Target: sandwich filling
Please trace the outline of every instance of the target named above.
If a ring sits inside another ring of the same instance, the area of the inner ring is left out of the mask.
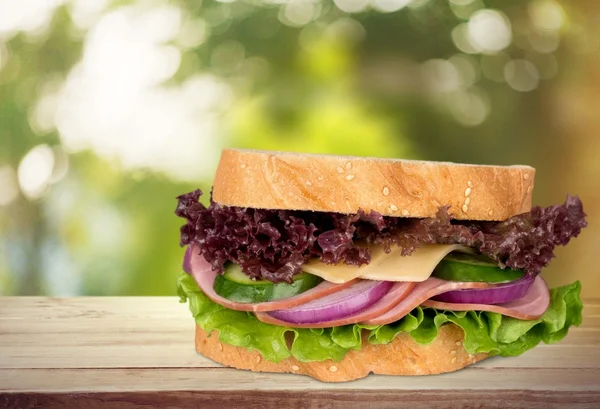
[[[350,348],[359,349],[363,338],[372,343],[389,343],[398,333],[407,332],[417,342],[428,343],[435,339],[438,327],[450,321],[465,331],[464,347],[470,353],[517,355],[541,342],[556,342],[565,336],[570,325],[580,325],[582,305],[579,296],[579,282],[550,291],[538,273],[552,259],[555,246],[565,245],[587,225],[579,197],[568,196],[564,204],[542,208],[538,207],[502,222],[453,220],[446,207],[441,207],[434,218],[403,218],[387,217],[373,211],[349,215],[336,213],[259,209],[222,206],[212,201],[208,207],[198,202],[202,192],[197,190],[179,197],[176,215],[187,219],[181,230],[181,246],[188,246],[178,289],[183,300],[188,299],[197,324],[206,331],[218,330],[221,342],[258,350],[266,359],[276,362],[289,356],[305,361],[331,359],[340,360]]]

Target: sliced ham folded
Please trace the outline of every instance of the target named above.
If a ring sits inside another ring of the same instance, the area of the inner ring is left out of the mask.
[[[408,296],[412,291],[416,284],[413,282],[396,282],[386,294],[378,301],[364,310],[346,317],[333,320],[316,323],[307,323],[303,324],[293,323],[281,320],[272,316],[266,312],[257,312],[256,315],[260,321],[271,324],[281,326],[288,326],[298,328],[324,328],[358,323],[378,316],[388,311]]]
[[[217,272],[213,271],[211,264],[202,257],[195,248],[192,250],[191,265],[191,274],[204,294],[214,302],[232,310],[243,311],[254,311],[254,312],[279,310],[295,307],[306,303],[313,300],[328,296],[344,289],[359,281],[355,280],[340,284],[336,284],[324,281],[313,288],[293,297],[268,302],[256,303],[243,303],[232,301],[219,295],[215,292],[213,287]]]
[[[474,304],[448,303],[430,300],[425,301],[422,305],[427,307],[431,307],[442,310],[457,311],[466,311],[470,310],[495,312],[507,316],[525,320],[533,320],[542,316],[547,309],[550,303],[550,299],[549,290],[544,280],[539,276],[537,276],[526,295],[519,299],[505,303],[492,305],[480,304]]]
[[[403,300],[385,313],[373,318],[362,321],[362,323],[369,325],[384,325],[395,322],[408,314],[416,307],[420,305],[432,297],[447,292],[461,289],[484,288],[489,288],[495,285],[479,282],[457,282],[447,281],[432,277],[425,281],[418,283],[409,295]]]

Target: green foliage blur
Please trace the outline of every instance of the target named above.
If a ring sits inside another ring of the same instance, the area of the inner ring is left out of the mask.
[[[554,199],[553,164],[565,150],[565,128],[555,121],[564,112],[561,97],[600,49],[598,27],[592,20],[599,3],[549,0],[225,0],[184,1],[152,0],[62,0],[36,5],[0,2],[0,282],[0,295],[173,295],[184,251],[178,246],[181,221],[174,216],[176,196],[199,187],[208,195],[221,148],[229,146],[249,148],[496,164],[528,163],[549,176],[538,180],[539,200]]]

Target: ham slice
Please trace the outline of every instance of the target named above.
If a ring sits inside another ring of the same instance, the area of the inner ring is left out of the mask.
[[[256,315],[260,321],[271,324],[281,326],[288,326],[298,328],[324,328],[358,323],[381,315],[388,311],[408,296],[412,291],[416,284],[413,282],[396,282],[390,289],[387,294],[374,304],[359,312],[349,316],[329,321],[314,323],[303,323],[305,324],[292,323],[278,319],[265,312],[257,312]]]
[[[523,320],[533,320],[542,316],[547,309],[550,303],[550,299],[549,290],[544,280],[539,276],[537,276],[526,295],[519,299],[509,302],[495,305],[477,304],[448,303],[428,300],[421,305],[442,310],[461,311],[475,310],[476,311],[488,311]]]
[[[410,294],[403,300],[385,313],[376,317],[362,321],[362,323],[369,325],[385,325],[396,321],[402,318],[412,311],[416,307],[420,305],[430,298],[442,293],[461,289],[482,288],[489,288],[495,285],[479,282],[457,282],[447,281],[432,277],[425,281],[418,283]]]
[[[243,303],[232,301],[219,295],[215,292],[213,287],[217,272],[213,271],[211,264],[201,255],[194,248],[191,258],[191,273],[199,287],[206,296],[214,302],[232,310],[243,311],[271,311],[285,309],[295,307],[316,299],[324,297],[342,290],[352,285],[358,281],[357,279],[341,284],[336,284],[324,281],[313,288],[293,297],[268,302],[256,303]]]

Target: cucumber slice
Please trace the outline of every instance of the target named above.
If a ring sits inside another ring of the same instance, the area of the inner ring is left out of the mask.
[[[282,283],[275,284],[266,280],[253,280],[244,274],[241,270],[240,266],[235,264],[231,264],[226,267],[224,274],[216,277],[213,288],[217,294],[230,300],[243,303],[253,303],[266,302],[291,297],[306,291],[318,285],[323,279],[320,277],[307,273],[302,273],[295,276],[292,284]]]
[[[496,263],[482,255],[464,253],[456,252],[452,252],[441,261],[435,269],[432,275],[435,277],[450,281],[473,282],[503,283],[510,282],[523,277],[525,273],[519,270],[513,270],[508,268],[504,269],[499,268]]]
[[[475,254],[455,251],[448,254],[444,259],[445,260],[459,262],[467,264],[474,265],[489,267],[497,267],[497,263],[496,263],[487,257],[481,254]]]
[[[246,285],[268,285],[273,283],[267,280],[255,280],[243,273],[240,265],[232,263],[225,264],[225,270],[223,276],[227,281],[231,281],[239,284]]]

